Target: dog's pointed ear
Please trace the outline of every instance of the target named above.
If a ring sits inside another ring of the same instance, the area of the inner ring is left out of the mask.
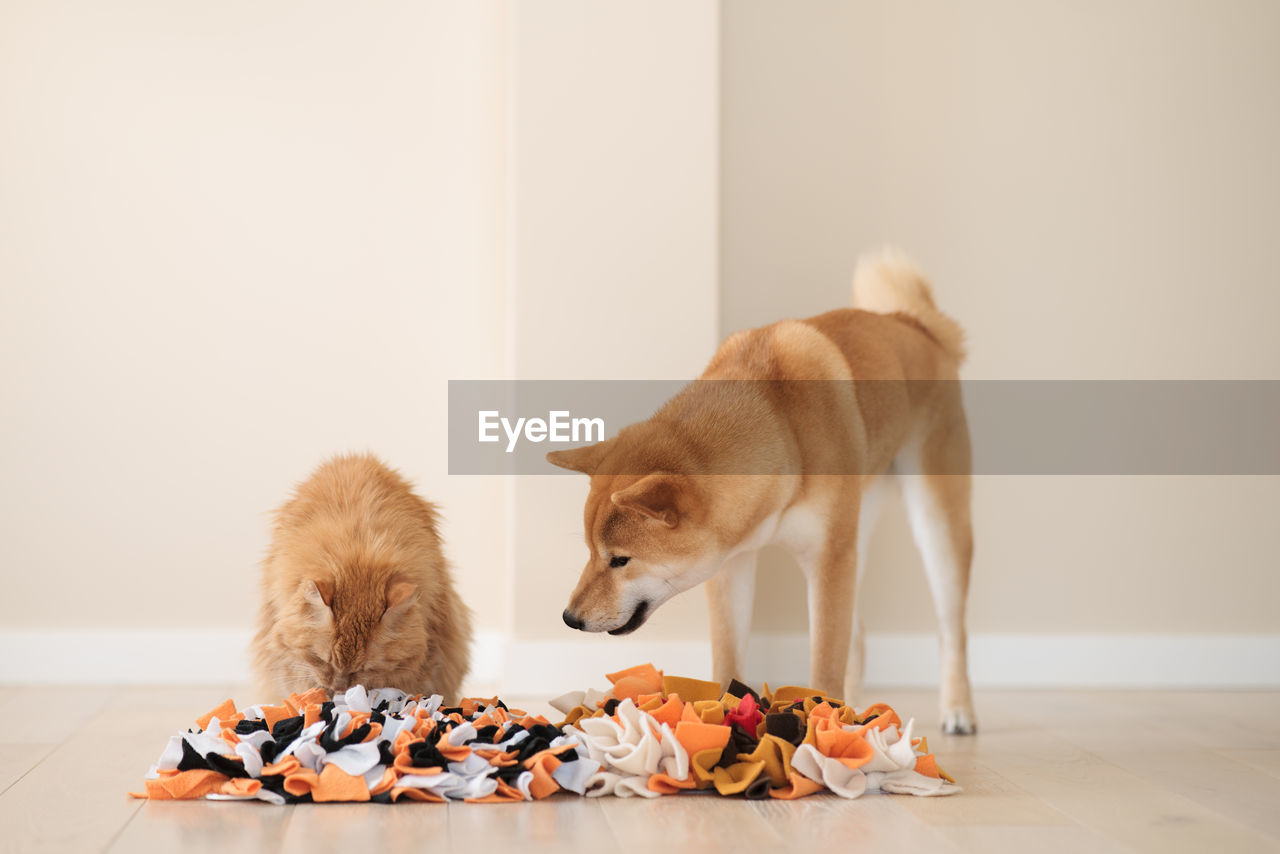
[[[630,486],[611,495],[611,501],[619,508],[653,519],[669,528],[674,528],[679,524],[681,503],[685,487],[682,478],[672,474],[656,473],[646,476]]]
[[[572,449],[552,451],[546,454],[546,460],[556,466],[590,475],[598,468],[608,450],[611,440],[606,440],[595,444]]]

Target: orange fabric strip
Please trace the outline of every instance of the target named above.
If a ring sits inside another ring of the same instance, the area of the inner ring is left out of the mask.
[[[228,699],[219,705],[205,714],[196,719],[197,724],[201,730],[207,729],[213,717],[217,717],[221,719],[236,714],[236,707],[231,699]]]
[[[529,787],[530,795],[535,799],[542,799],[554,793],[560,789],[559,785],[550,775],[562,764],[560,759],[549,750],[544,750],[528,758],[524,764],[534,775]]]
[[[185,771],[145,781],[146,797],[157,800],[177,800],[201,798],[206,794],[217,790],[220,785],[228,780],[228,776],[206,769]]]
[[[309,768],[300,767],[292,773],[286,776],[283,786],[286,792],[296,796],[301,796],[312,792],[318,784],[318,774]]]
[[[615,685],[623,679],[632,678],[639,680],[645,693],[661,692],[663,688],[663,674],[650,663],[646,663],[612,673],[606,674],[606,678]]]
[[[335,802],[340,801],[349,802],[368,801],[370,797],[369,790],[362,776],[349,775],[335,764],[327,764],[319,776],[318,783],[312,792],[314,802]]]
[[[295,773],[302,767],[300,762],[294,755],[290,755],[263,767],[260,773],[261,776],[266,776],[283,775],[287,776]]]
[[[675,794],[682,790],[696,788],[697,782],[691,775],[680,781],[665,773],[651,775],[647,784],[650,790],[666,795]]]
[[[665,723],[674,728],[682,720],[686,706],[680,699],[679,694],[672,694],[664,704],[650,712],[653,717],[659,724]]]
[[[273,729],[276,723],[280,720],[293,716],[288,707],[283,705],[276,706],[272,705],[270,706],[260,706],[265,721],[269,729]]]
[[[680,721],[675,728],[675,737],[691,757],[697,753],[708,749],[723,750],[731,735],[731,728],[716,724],[694,723],[686,721]]]
[[[231,778],[219,786],[217,793],[234,796],[248,796],[255,795],[262,787],[261,780],[249,778]]]
[[[867,724],[881,731],[892,725],[901,729],[902,723],[895,711],[885,703],[876,703],[862,712],[863,719],[873,714],[879,715],[876,719]]]
[[[399,775],[394,768],[388,767],[384,772],[380,781],[368,790],[370,795],[378,795],[391,790],[394,786],[399,777]]]
[[[427,802],[442,803],[446,802],[445,798],[428,790],[412,787],[395,787],[390,790],[393,802],[398,800],[402,797],[412,800]]]

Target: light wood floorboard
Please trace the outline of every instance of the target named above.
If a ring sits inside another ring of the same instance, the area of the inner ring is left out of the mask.
[[[21,709],[10,703],[0,710],[7,734],[19,730],[62,736],[61,742],[0,795],[0,850],[18,852],[104,851],[123,833],[144,802],[127,797],[127,791],[141,789],[142,776],[162,750],[169,734],[189,725],[193,718],[222,699],[217,688],[134,688],[105,693],[90,690],[27,688],[22,695],[30,704]]]

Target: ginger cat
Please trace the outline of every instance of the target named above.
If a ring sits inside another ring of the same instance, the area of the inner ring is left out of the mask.
[[[468,668],[472,614],[456,594],[441,548],[435,507],[414,494],[406,481],[371,455],[342,455],[323,463],[276,513],[272,542],[263,564],[260,626],[254,642],[255,669],[262,688],[283,694],[319,686],[331,696],[355,684],[398,688],[411,693],[441,693],[448,703],[456,702],[461,681]]]

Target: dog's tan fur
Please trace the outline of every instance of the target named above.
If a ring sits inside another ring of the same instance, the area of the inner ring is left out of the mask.
[[[591,475],[584,517],[590,557],[563,616],[572,627],[620,634],[635,630],[654,609],[677,593],[707,581],[715,677],[723,682],[742,673],[754,588],[755,552],[766,543],[781,543],[797,557],[809,584],[812,686],[854,698],[862,676],[862,633],[855,616],[854,595],[874,507],[889,478],[899,480],[934,595],[941,633],[943,727],[950,732],[973,732],[974,719],[967,673],[964,613],[972,553],[969,438],[956,373],[964,355],[962,330],[937,309],[926,281],[904,257],[888,252],[859,264],[854,283],[854,308],[735,333],[722,344],[700,379],[753,382],[695,382],[665,404],[655,415],[594,446],[547,454],[552,463]],[[611,566],[611,559],[626,557],[626,566]]]

